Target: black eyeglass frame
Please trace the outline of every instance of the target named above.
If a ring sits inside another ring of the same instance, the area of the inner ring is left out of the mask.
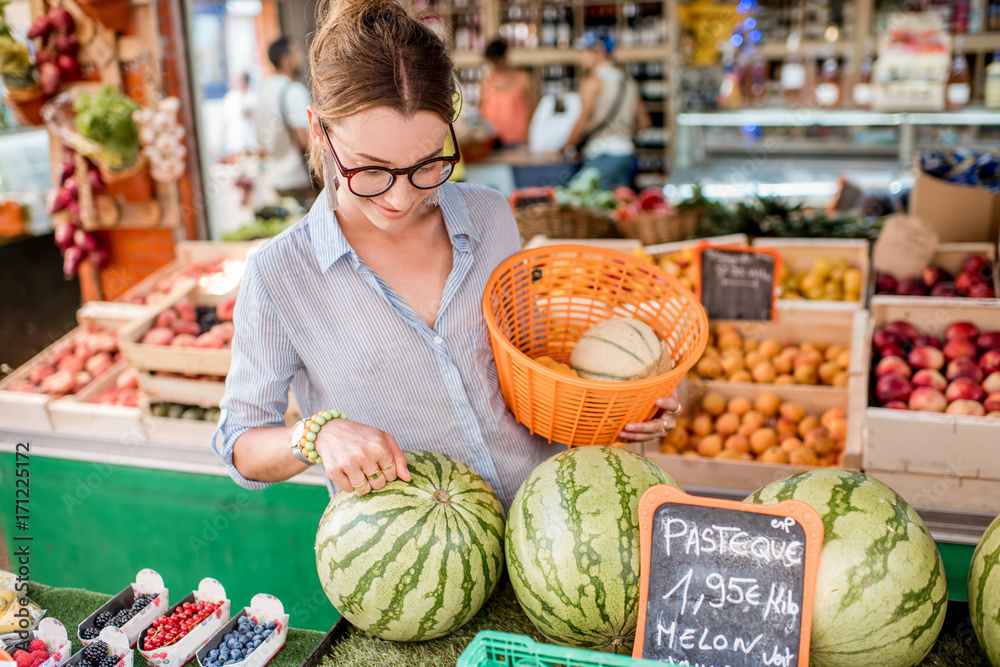
[[[395,184],[398,176],[406,175],[412,186],[420,190],[432,190],[443,185],[454,172],[455,167],[461,159],[460,151],[453,123],[449,123],[450,134],[455,151],[454,155],[430,158],[411,167],[395,169],[381,166],[366,166],[348,169],[343,166],[333,147],[325,124],[320,122],[329,148],[335,160],[338,169],[347,182],[347,186],[354,195],[364,198],[372,198],[377,197],[389,191]],[[391,179],[389,183],[382,191],[371,194],[361,194],[353,190],[350,184],[353,177],[359,173],[374,170],[390,173]],[[417,170],[433,162],[447,162],[451,165],[452,170],[446,179],[436,185],[428,187],[419,186],[412,179]]]

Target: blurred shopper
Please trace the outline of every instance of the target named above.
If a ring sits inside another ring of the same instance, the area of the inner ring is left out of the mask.
[[[493,126],[501,143],[506,146],[513,146],[527,143],[530,122],[535,103],[535,97],[530,77],[526,71],[510,67],[506,60],[507,45],[502,39],[495,39],[488,44],[485,51],[489,72],[481,81],[481,94],[480,113],[483,119]]]
[[[255,132],[254,111],[257,101],[256,95],[251,87],[251,78],[249,73],[243,73],[227,92],[223,100],[224,143],[222,154],[227,157],[244,152],[253,148]]]
[[[600,171],[602,188],[609,189],[621,185],[631,185],[636,168],[635,148],[633,139],[638,132],[650,126],[651,122],[641,100],[637,83],[624,71],[613,64],[610,57],[614,49],[614,40],[610,35],[596,30],[586,32],[582,41],[581,62],[585,75],[580,88],[581,112],[564,149],[582,156],[585,167],[595,167]]]
[[[303,58],[300,46],[283,36],[268,47],[268,57],[276,72],[263,82],[255,115],[256,132],[259,146],[264,156],[265,172],[270,183],[281,197],[292,196],[308,208],[316,197],[305,155],[309,147],[309,136],[307,110],[310,100],[308,89],[297,80],[301,73]]]

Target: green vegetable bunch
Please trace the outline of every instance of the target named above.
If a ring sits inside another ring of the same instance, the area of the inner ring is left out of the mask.
[[[0,34],[0,77],[8,88],[30,88],[36,82],[36,72],[30,58],[30,54],[27,46],[17,41],[9,34]]]
[[[95,94],[85,93],[80,95],[74,103],[77,129],[84,137],[101,145],[104,153],[103,159],[105,167],[111,171],[120,171],[136,163],[139,157],[140,144],[138,127],[132,117],[132,113],[140,108],[136,102],[108,85]]]
[[[556,188],[556,202],[561,205],[579,206],[592,209],[614,210],[617,204],[612,192],[601,189],[600,184],[601,174],[596,168],[591,167],[582,170],[573,176],[566,188],[560,187]]]

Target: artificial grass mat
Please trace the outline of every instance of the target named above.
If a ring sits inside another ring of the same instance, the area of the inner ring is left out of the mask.
[[[435,640],[414,644],[387,642],[368,636],[351,626],[332,647],[330,653],[322,662],[322,667],[453,667],[461,653],[479,631],[487,629],[526,635],[538,641],[544,640],[521,610],[506,576],[498,589],[480,612],[465,626],[451,635]],[[968,608],[964,603],[952,602],[941,635],[931,652],[919,667],[991,667],[979,646],[968,620]],[[73,641],[73,652],[83,648],[76,636],[76,626],[112,596],[80,589],[56,588],[31,582],[29,594],[51,616],[61,621]],[[268,667],[298,667],[323,638],[323,633],[291,628],[285,646],[274,658]],[[145,661],[136,650],[133,657],[135,667],[145,667]]]

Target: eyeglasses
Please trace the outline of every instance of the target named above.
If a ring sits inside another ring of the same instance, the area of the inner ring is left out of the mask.
[[[340,161],[333,147],[325,124],[321,123],[328,145],[340,172],[347,182],[348,189],[357,196],[367,198],[379,196],[392,188],[398,176],[406,175],[413,186],[418,189],[425,190],[433,189],[445,183],[453,173],[455,166],[461,158],[456,135],[453,125],[448,124],[455,152],[453,156],[431,158],[411,167],[398,169],[376,166],[366,166],[347,170]]]

